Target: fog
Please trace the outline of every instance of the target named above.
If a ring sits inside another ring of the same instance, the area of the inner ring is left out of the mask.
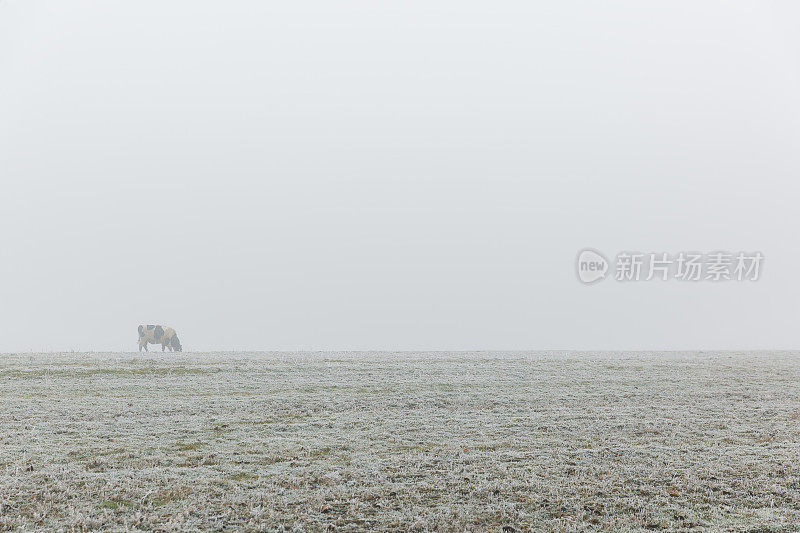
[[[166,324],[177,329],[186,350],[767,349],[800,348],[800,252],[796,232],[800,227],[800,9],[794,2],[552,2],[358,1],[256,2],[152,1],[40,2],[0,1],[0,350],[137,350],[137,324]],[[765,257],[761,279],[751,282],[617,282],[611,278],[587,287],[576,280],[575,256],[585,246],[605,252],[760,251]]]

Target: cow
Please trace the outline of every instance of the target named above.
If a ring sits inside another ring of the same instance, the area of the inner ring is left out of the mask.
[[[143,349],[148,352],[147,344],[161,344],[163,352],[167,347],[172,351],[182,352],[182,346],[174,329],[170,327],[164,327],[160,325],[138,325],[139,339],[138,341],[140,353]]]

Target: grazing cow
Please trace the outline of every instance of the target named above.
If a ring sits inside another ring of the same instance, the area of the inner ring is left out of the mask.
[[[138,325],[139,341],[139,352],[143,349],[148,352],[147,344],[161,344],[163,352],[167,347],[172,351],[182,352],[182,347],[174,329],[170,327],[164,327],[160,325]]]

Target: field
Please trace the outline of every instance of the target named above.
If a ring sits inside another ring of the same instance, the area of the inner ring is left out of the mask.
[[[800,520],[800,353],[309,353],[151,354],[116,353],[12,354],[0,356],[0,529],[52,530],[115,529],[191,530],[204,529],[284,530],[449,530],[498,531],[671,530],[796,531]]]

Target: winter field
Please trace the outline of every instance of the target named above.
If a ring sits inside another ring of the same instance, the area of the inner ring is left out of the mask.
[[[632,530],[796,531],[800,525],[800,353],[305,353],[149,353],[10,354],[0,356],[0,529],[50,530],[123,529],[185,530],[210,529],[337,531],[385,530],[580,531],[589,529]]]

